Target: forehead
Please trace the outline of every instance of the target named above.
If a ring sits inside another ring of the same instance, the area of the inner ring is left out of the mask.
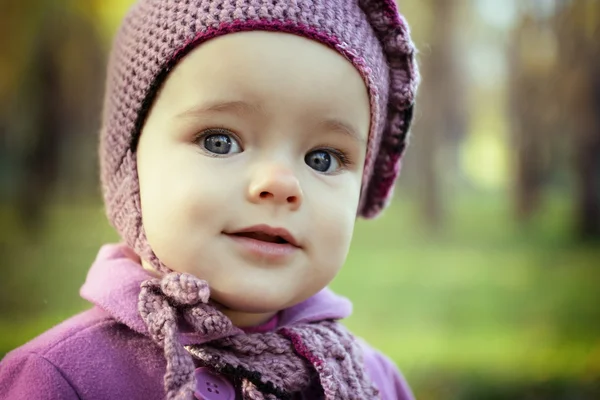
[[[343,116],[357,120],[369,120],[369,102],[367,88],[358,70],[339,53],[315,41],[291,34],[268,32],[243,32],[222,36],[202,44],[183,59],[168,77],[160,96],[165,104],[175,112],[188,108],[234,102],[247,103],[268,112],[293,112],[313,115],[320,114],[335,118]]]

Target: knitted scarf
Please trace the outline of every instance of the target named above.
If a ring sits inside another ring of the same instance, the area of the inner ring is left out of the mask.
[[[193,399],[195,383],[194,372],[197,364],[210,368],[236,382],[244,399],[260,400],[291,399],[294,395],[308,390],[317,383],[321,389],[321,395],[325,400],[378,399],[378,393],[365,372],[360,348],[352,335],[340,324],[334,321],[300,324],[265,333],[246,333],[234,326],[230,319],[209,303],[210,291],[207,282],[189,274],[169,273],[161,279],[151,279],[142,283],[138,306],[139,311],[153,340],[164,349],[167,366],[164,382],[168,399]],[[184,346],[180,340],[184,324],[202,337],[211,339],[200,345]]]

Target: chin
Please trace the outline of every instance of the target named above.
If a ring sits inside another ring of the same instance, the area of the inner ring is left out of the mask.
[[[247,313],[257,314],[277,312],[281,310],[292,306],[304,300],[303,296],[292,296],[288,293],[279,292],[275,293],[262,290],[241,290],[234,293],[225,293],[214,288],[211,288],[212,298],[218,303],[228,309],[233,311]]]
[[[233,311],[238,313],[253,314],[262,314],[275,313],[287,307],[284,306],[279,306],[276,304],[266,304],[263,302],[251,302],[246,302],[242,304],[237,302],[223,302],[216,300],[222,306],[224,311]]]
[[[240,298],[233,298],[226,297],[224,298],[218,295],[214,295],[213,299],[227,309],[238,312],[258,314],[277,312],[290,306],[286,301],[273,298],[274,299],[266,299],[263,297],[253,297],[247,296],[242,299]]]

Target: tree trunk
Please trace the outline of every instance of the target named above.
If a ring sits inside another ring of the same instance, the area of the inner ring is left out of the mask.
[[[587,115],[581,115],[581,125],[576,146],[575,161],[575,172],[577,179],[576,210],[577,235],[583,239],[595,239],[600,238],[600,80],[597,75],[598,71],[588,67],[586,71],[586,79],[590,85],[592,95],[589,99],[588,107],[582,109]]]
[[[515,216],[519,222],[528,222],[541,205],[542,191],[546,173],[544,166],[544,154],[548,149],[548,142],[553,139],[549,125],[543,122],[547,119],[549,92],[554,89],[549,85],[548,76],[551,66],[539,51],[532,49],[532,44],[538,45],[541,38],[547,28],[534,21],[530,16],[526,14],[515,29],[509,53],[510,76],[509,81],[509,104],[511,123],[511,133],[514,158],[514,176],[513,185]]]
[[[580,239],[600,239],[600,78],[597,73],[600,69],[600,49],[598,45],[597,34],[600,30],[600,2],[571,2],[556,16],[555,27],[558,40],[559,66],[557,70],[557,77],[561,83],[560,99],[564,104],[563,119],[570,128],[565,134],[570,134],[573,139],[574,157],[573,169],[576,184],[574,196],[576,232]]]
[[[456,95],[457,70],[455,63],[455,38],[454,31],[457,5],[443,0],[430,0],[434,18],[427,51],[421,53],[421,68],[423,80],[419,93],[418,107],[416,117],[414,140],[411,157],[414,162],[415,175],[421,212],[427,225],[434,229],[441,227],[443,220],[443,175],[438,165],[442,156],[441,151],[444,140],[461,137],[455,130],[465,126],[457,122],[456,111],[463,109],[455,103],[463,101],[463,97]]]

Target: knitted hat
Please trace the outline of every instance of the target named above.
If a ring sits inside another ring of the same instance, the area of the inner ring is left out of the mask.
[[[415,49],[411,40],[407,23],[399,13],[393,0],[139,0],[128,13],[116,37],[109,62],[100,151],[102,189],[109,219],[126,242],[141,256],[160,269],[165,270],[148,245],[142,224],[136,157],[136,145],[147,115],[159,89],[175,65],[195,47],[208,40],[228,33],[259,30],[292,33],[315,40],[339,52],[351,62],[361,74],[368,89],[371,111],[371,121],[358,214],[366,218],[376,217],[389,201],[400,167],[400,160],[405,148],[419,76],[415,58]]]

